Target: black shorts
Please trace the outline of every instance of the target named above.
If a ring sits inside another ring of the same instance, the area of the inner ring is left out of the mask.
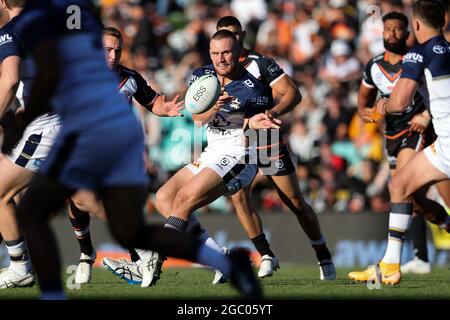
[[[15,113],[11,110],[9,109],[0,120],[0,126],[4,128],[5,128],[9,125],[11,125],[14,121]]]
[[[436,138],[433,128],[428,127],[425,132],[421,134],[417,132],[412,132],[407,129],[393,136],[386,135],[386,146],[388,158],[390,169],[396,169],[396,160],[399,153],[402,149],[407,148],[413,149],[417,152],[421,151],[432,143]]]
[[[258,147],[258,167],[262,170],[263,175],[270,176],[281,176],[288,175],[295,171],[295,166],[291,158],[289,150],[287,145],[283,143],[279,143],[274,145],[266,147]]]

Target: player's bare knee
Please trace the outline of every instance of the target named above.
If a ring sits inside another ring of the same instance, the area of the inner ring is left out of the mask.
[[[0,204],[2,205],[6,205],[12,202],[15,194],[16,194],[16,191],[5,188],[4,189],[1,185],[0,188]]]
[[[6,196],[7,195],[2,194],[1,196],[0,194],[0,206],[4,207],[5,206],[9,204],[11,200],[11,198]]]
[[[94,209],[98,206],[98,201],[93,194],[90,194],[84,191],[80,191],[71,197],[72,202],[74,203],[77,208],[83,211],[90,211]]]
[[[180,211],[180,209],[184,209],[181,211],[189,211],[193,206],[196,197],[195,193],[185,188],[183,188],[176,194],[175,199],[173,205],[173,211]]]
[[[156,209],[163,217],[168,218],[169,214],[170,216],[171,206],[166,203],[158,202],[156,202],[155,205]]]
[[[170,205],[170,202],[173,201],[173,197],[170,192],[166,188],[162,188],[158,190],[156,194],[156,206],[159,212],[164,213],[160,210],[168,205]]]
[[[82,201],[80,201],[77,199],[71,198],[73,199],[71,199],[73,203],[76,207],[77,208],[82,211],[89,212],[90,212],[90,208],[86,207]]]
[[[231,196],[232,200],[235,205],[241,204],[245,202],[246,202],[247,198],[244,190],[242,189],[240,190]]]
[[[391,198],[394,202],[396,201],[400,201],[407,198],[406,190],[406,186],[404,184],[403,180],[402,180],[398,178],[394,175],[388,185]]]
[[[292,197],[294,198],[289,198],[289,200],[295,208],[297,208],[299,211],[304,212],[305,210],[306,202],[302,201],[303,200],[297,197]]]
[[[294,198],[289,198],[290,205],[288,206],[291,207],[293,210],[294,214],[298,215],[302,215],[306,214],[311,211],[311,209],[309,205],[302,199],[297,197],[292,197]]]

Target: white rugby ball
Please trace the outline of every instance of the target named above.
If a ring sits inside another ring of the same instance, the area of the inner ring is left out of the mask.
[[[212,75],[204,75],[199,78],[194,82],[190,86],[186,93],[184,101],[186,110],[194,114],[202,113],[207,111],[215,104],[219,97],[221,92],[221,86],[216,76]]]

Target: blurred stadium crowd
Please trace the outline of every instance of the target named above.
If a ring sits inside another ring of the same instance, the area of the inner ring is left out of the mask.
[[[205,0],[201,1],[183,0],[102,0],[104,25],[118,27],[125,36],[122,64],[140,72],[155,90],[171,98],[178,94],[184,97],[192,70],[209,62],[208,44],[210,36],[215,32],[216,22],[221,16],[234,15],[239,19],[247,33],[246,46],[275,59],[288,75],[293,77],[301,91],[303,100],[293,113],[283,117],[283,138],[289,145],[294,156],[301,188],[309,202],[318,213],[327,212],[356,213],[364,211],[388,212],[389,197],[386,185],[389,175],[383,147],[382,125],[364,124],[356,113],[357,95],[364,64],[372,57],[383,51],[381,14],[391,11],[400,11],[410,16],[412,0],[230,0]],[[190,116],[175,119],[154,117],[150,113],[144,115],[148,135],[149,159],[149,173],[152,177],[151,191],[155,191],[171,174],[196,157],[192,147],[196,143],[205,143],[205,139],[200,139]],[[286,210],[275,193],[259,175],[253,198],[258,209],[272,211]],[[208,210],[228,212],[233,209],[227,199],[219,199]],[[149,200],[148,211],[154,211]],[[414,44],[414,39],[410,39],[410,45]]]

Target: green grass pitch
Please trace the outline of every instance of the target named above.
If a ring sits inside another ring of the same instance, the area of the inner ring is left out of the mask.
[[[272,277],[266,278],[261,281],[266,299],[296,299],[394,299],[450,299],[450,268],[435,268],[430,275],[404,275],[401,284],[397,286],[390,286],[384,285],[378,290],[369,290],[365,284],[355,283],[347,279],[347,274],[351,269],[338,269],[338,277],[336,281],[330,282],[319,281],[318,267],[310,265],[296,265],[284,264]],[[81,290],[73,289],[67,291],[69,299],[125,299],[234,299],[239,297],[235,290],[228,284],[214,286],[210,284],[213,277],[213,271],[206,269],[180,269],[172,268],[163,271],[161,279],[156,286],[148,288],[142,288],[138,285],[129,285],[103,268],[95,268],[92,283],[81,286]],[[0,299],[38,299],[39,294],[37,285],[30,288],[0,290]],[[67,280],[66,274],[63,281]]]

